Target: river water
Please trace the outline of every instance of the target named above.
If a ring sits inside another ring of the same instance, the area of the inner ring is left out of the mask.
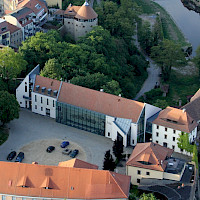
[[[178,26],[185,36],[193,46],[193,51],[192,55],[194,56],[195,55],[195,51],[200,44],[200,16],[199,14],[194,12],[195,11],[190,11],[186,8],[183,5],[181,1],[182,0],[155,0],[155,2],[156,2],[162,6],[172,17],[175,21]]]

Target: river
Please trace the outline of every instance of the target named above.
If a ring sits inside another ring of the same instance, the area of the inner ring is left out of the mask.
[[[194,12],[195,11],[190,11],[186,8],[183,5],[181,1],[182,0],[155,0],[155,2],[156,2],[162,6],[172,17],[185,36],[193,46],[193,51],[192,55],[195,56],[195,51],[200,44],[200,16],[199,14]]]

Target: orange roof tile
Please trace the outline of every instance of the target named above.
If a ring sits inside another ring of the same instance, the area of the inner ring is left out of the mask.
[[[65,11],[64,14],[69,15],[75,16],[78,11],[81,7],[82,6],[72,6],[70,3],[69,5]]]
[[[80,160],[76,158],[72,159],[67,161],[61,162],[60,161],[58,166],[63,167],[70,167],[79,168],[94,169],[98,169],[98,166],[97,165],[91,164],[87,162]]]
[[[90,110],[105,114],[111,116],[128,119],[132,119],[132,121],[136,124],[142,111],[144,107],[144,103],[139,102],[121,97],[106,93],[71,84],[70,83],[62,82],[62,84],[59,95],[58,100],[60,102],[62,102],[73,105]],[[46,87],[46,91],[48,88],[52,88],[52,90],[57,90],[59,89],[60,81],[44,77],[38,75],[37,74],[34,88],[34,92],[37,85],[40,85],[40,88],[39,93],[41,93],[41,89],[42,87]]]
[[[0,161],[0,194],[9,194],[19,196],[50,198],[75,199],[113,199],[128,198],[129,192],[130,181],[130,177],[128,176],[115,173],[104,170],[86,169],[80,168],[76,168],[53,166],[38,165],[32,164],[20,163],[16,163],[6,162]],[[21,187],[24,185],[25,183],[25,187]]]
[[[87,2],[85,2],[78,11],[76,15],[75,14],[75,18],[82,19],[87,19],[85,20],[90,19],[98,18],[96,17],[98,16],[97,13],[93,10],[92,6],[91,8]]]
[[[143,168],[150,169],[158,171],[164,171],[167,165],[167,161],[165,161],[166,157],[170,157],[172,155],[173,151],[172,149],[169,149],[160,145],[156,143],[148,142],[150,143],[137,143],[137,144],[132,153],[126,164],[127,166],[131,166]],[[144,162],[149,163],[148,165],[146,164],[141,163]]]
[[[83,108],[101,113],[111,116],[117,117],[121,118],[132,119],[132,121],[136,123],[137,122],[142,111],[144,106],[144,103],[139,102],[110,94],[103,92],[98,91],[75,85],[69,83],[63,82],[61,88],[60,93],[58,99],[59,102],[62,102],[77,106]]]
[[[177,130],[183,131],[184,132],[189,133],[194,130],[197,126],[198,125],[195,120],[191,118],[187,112],[188,111],[177,109],[178,108],[167,107],[167,108],[161,111],[158,116],[153,122],[155,124],[170,128]]]
[[[49,95],[53,97],[54,93],[53,95],[53,91],[57,90],[58,92],[59,90],[59,89],[61,82],[57,80],[48,78],[47,77],[43,77],[38,75],[36,75],[36,78],[34,87],[33,91],[36,92],[36,86],[38,85],[40,86],[39,89],[38,93],[42,94],[47,95],[48,91],[48,89],[49,89],[53,90],[51,91],[51,95]],[[44,93],[42,93],[42,87],[46,87],[46,89]]]

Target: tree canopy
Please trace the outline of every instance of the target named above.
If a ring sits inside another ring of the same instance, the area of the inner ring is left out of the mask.
[[[112,156],[110,152],[110,150],[106,151],[104,158],[103,169],[104,170],[114,171],[114,170],[116,167],[115,163]]]
[[[164,40],[157,46],[155,46],[151,48],[151,56],[160,66],[162,70],[163,79],[164,81],[168,81],[170,77],[172,66],[180,66],[185,61],[185,57],[180,45],[173,42],[173,41],[168,40]]]
[[[19,118],[19,105],[14,95],[12,94],[10,94],[6,91],[0,91],[0,120],[4,126],[5,123],[7,123],[16,118]]]

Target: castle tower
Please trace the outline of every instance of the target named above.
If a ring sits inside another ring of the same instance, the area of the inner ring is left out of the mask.
[[[91,31],[93,27],[98,25],[98,16],[97,14],[89,4],[86,0],[84,4],[81,6],[73,6],[70,4],[66,10],[64,14],[64,24],[67,31],[73,38],[73,39],[77,40],[81,37],[84,36]]]

